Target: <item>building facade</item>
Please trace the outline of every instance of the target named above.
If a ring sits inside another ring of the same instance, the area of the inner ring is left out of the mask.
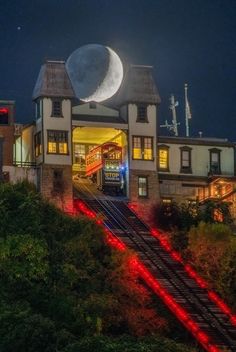
[[[206,138],[160,137],[158,139],[158,169],[161,198],[163,202],[167,202],[174,201],[178,203],[189,202],[197,202],[201,204],[208,200],[219,201],[227,201],[230,205],[232,214],[235,219],[236,215],[235,207],[236,201],[235,144],[227,141],[226,139]]]
[[[230,201],[232,213],[236,218],[236,207],[235,144],[222,139],[167,137],[158,135],[158,107],[160,103],[160,97],[154,80],[152,66],[130,66],[117,93],[111,98],[101,103],[79,101],[75,95],[63,61],[47,61],[41,68],[34,88],[33,99],[35,106],[35,119],[32,124],[25,126],[16,126],[9,120],[12,131],[11,148],[4,144],[3,170],[9,167],[10,180],[22,179],[24,177],[35,183],[38,189],[43,195],[65,211],[71,211],[73,207],[73,176],[86,177],[86,166],[88,155],[99,146],[108,143],[115,143],[122,150],[121,170],[109,172],[106,176],[112,177],[119,172],[122,177],[122,194],[141,212],[146,216],[153,203],[174,201],[179,202],[203,202],[209,199]],[[104,177],[100,169],[92,175],[100,190]]]

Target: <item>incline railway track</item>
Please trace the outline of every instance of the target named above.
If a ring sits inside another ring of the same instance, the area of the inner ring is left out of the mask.
[[[147,284],[167,303],[166,296],[170,301],[170,308],[172,299],[176,308],[171,310],[177,317],[188,329],[205,349],[210,352],[225,351],[231,352],[236,350],[236,319],[231,313],[229,309],[222,301],[218,301],[214,292],[208,290],[203,280],[198,277],[196,278],[190,266],[183,264],[176,254],[172,255],[159,239],[153,236],[152,230],[143,222],[139,218],[127,205],[124,201],[115,200],[109,197],[103,197],[97,196],[89,190],[86,184],[80,184],[77,188],[80,200],[78,203],[82,201],[85,205],[103,219],[103,223],[108,230],[128,247],[134,250],[147,271],[143,278],[147,278]],[[148,280],[149,274],[157,280],[160,286],[159,291],[155,290],[154,283],[153,287]]]

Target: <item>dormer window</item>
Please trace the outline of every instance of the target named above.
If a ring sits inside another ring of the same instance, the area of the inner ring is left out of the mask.
[[[143,104],[139,104],[138,106],[137,104],[137,122],[148,122],[147,115],[147,105]]]
[[[56,100],[52,100],[52,113],[51,117],[63,117],[62,112],[62,101],[58,99],[54,99]]]

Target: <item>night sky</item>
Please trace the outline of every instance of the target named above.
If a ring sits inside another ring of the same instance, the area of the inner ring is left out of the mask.
[[[171,114],[169,108],[169,97],[172,92],[181,105],[177,108],[177,117],[181,123],[180,134],[184,136],[184,82],[189,83],[189,98],[192,114],[190,125],[190,136],[198,136],[199,131],[203,131],[203,136],[226,138],[236,142],[236,0],[74,0],[0,0],[0,99],[16,100],[16,122],[30,122],[33,118],[31,95],[41,66],[45,59],[66,59],[76,48],[89,43],[95,43],[107,45],[114,49],[125,63],[153,65],[156,81],[162,101],[159,114],[160,122],[171,121]],[[161,128],[161,134],[166,134],[166,130]]]

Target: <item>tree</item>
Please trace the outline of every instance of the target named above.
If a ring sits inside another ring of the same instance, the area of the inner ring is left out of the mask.
[[[121,338],[118,343],[113,342],[114,336],[119,337],[125,333],[136,337],[160,333],[165,334],[167,322],[159,313],[158,304],[153,301],[150,293],[139,280],[137,272],[129,265],[134,254],[130,252],[121,253],[107,246],[103,229],[94,222],[84,217],[69,217],[41,198],[30,184],[24,183],[15,185],[5,184],[0,185],[0,351],[12,352],[65,351],[79,350],[87,347],[91,350],[122,351],[127,347],[127,351],[134,351],[136,344],[129,338],[124,344]],[[148,343],[140,342],[136,348],[144,351]],[[88,343],[82,344],[84,340],[88,338]],[[104,337],[105,333],[113,338]],[[98,346],[95,350],[90,346]]]
[[[198,226],[190,230],[188,235],[189,237],[189,246],[188,248],[191,254],[193,264],[202,276],[225,298],[231,303],[235,304],[236,293],[235,289],[236,269],[236,242],[232,235],[231,229],[227,225],[219,223],[217,224],[205,223],[201,222]]]
[[[172,202],[167,204],[165,203],[160,204],[158,203],[153,206],[151,212],[151,220],[154,225],[160,229],[164,230],[165,231],[170,231],[175,229],[179,229],[181,226],[181,212],[179,206],[175,203]]]
[[[7,279],[12,281],[19,280],[24,281],[28,281],[45,280],[47,275],[48,269],[48,265],[47,260],[48,252],[46,243],[42,240],[34,238],[29,235],[12,235],[7,237],[0,240],[0,270],[1,276]]]
[[[231,224],[233,220],[229,209],[229,203],[221,201],[207,201],[201,206],[200,211],[200,220],[206,222],[214,223],[218,223]]]

